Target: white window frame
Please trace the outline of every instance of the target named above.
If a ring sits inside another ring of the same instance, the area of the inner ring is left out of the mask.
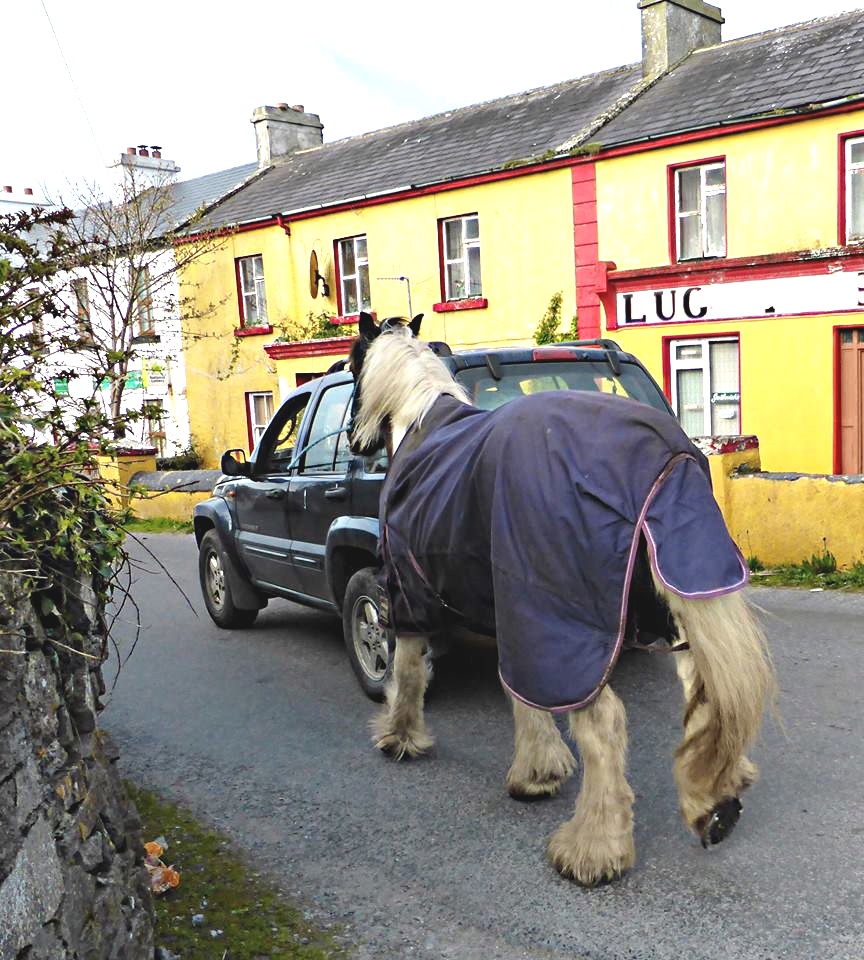
[[[149,337],[155,335],[150,275],[149,266],[145,264],[130,268],[132,275],[131,280],[132,292],[133,332],[136,337]]]
[[[844,176],[845,182],[844,186],[845,198],[845,242],[849,243],[864,240],[864,231],[857,233],[852,233],[853,211],[853,202],[852,179],[854,175],[864,178],[864,159],[857,162],[852,162],[852,147],[858,145],[864,145],[864,136],[854,136],[847,138],[844,142]],[[861,202],[864,206],[864,191],[862,191]],[[862,211],[861,220],[864,225],[864,211]]]
[[[478,298],[482,296],[482,266],[478,263],[480,271],[476,291],[471,291],[471,283],[469,257],[469,249],[480,250],[479,215],[475,213],[458,217],[446,218],[441,221],[444,289],[445,300],[449,301]],[[447,225],[454,222],[461,222],[462,257],[452,256],[449,249]],[[462,291],[451,289],[450,267],[461,265]],[[476,222],[476,237],[467,237],[469,222]]]
[[[724,160],[698,164],[691,164],[675,168],[674,174],[676,247],[676,258],[678,262],[701,259],[726,257],[727,243],[727,220],[725,207],[726,185],[726,164]],[[709,197],[724,196],[723,244],[712,250],[709,241],[707,208]],[[699,210],[681,211],[681,174],[698,170],[700,174]],[[685,256],[683,249],[683,221],[693,217],[699,217],[700,252]],[[719,169],[723,171],[723,184],[707,185],[707,177],[710,172]]]
[[[246,408],[249,437],[251,444],[251,449],[254,450],[274,415],[273,391],[253,391],[246,393]],[[265,417],[262,422],[257,416],[255,399],[263,397],[265,408]]]
[[[701,370],[703,375],[702,380],[702,388],[703,432],[691,434],[689,436],[712,436],[712,400],[714,396],[711,380],[710,351],[712,344],[727,342],[735,343],[738,349],[738,433],[741,429],[740,339],[736,336],[710,336],[678,339],[669,341],[669,353],[672,406],[680,423],[681,417],[678,393],[678,373],[687,370]],[[702,345],[701,358],[677,358],[677,347]]]
[[[371,311],[371,287],[369,275],[368,242],[368,237],[364,234],[336,240],[338,254],[340,286],[340,309],[344,314],[353,315],[362,311]],[[348,272],[345,267],[345,250],[350,246],[353,252],[354,262],[354,272]],[[366,277],[366,287],[369,292],[365,301],[362,296],[361,276],[364,272]],[[352,289],[357,306],[356,310],[348,310],[349,296]],[[362,256],[359,247],[361,243],[366,252]]]
[[[236,258],[237,280],[238,284],[241,327],[257,328],[269,325],[267,306],[265,280],[262,253]],[[243,268],[243,263],[252,263],[252,269],[251,282],[247,283]],[[254,319],[250,319],[250,312],[248,308],[249,301],[253,302],[255,315]]]

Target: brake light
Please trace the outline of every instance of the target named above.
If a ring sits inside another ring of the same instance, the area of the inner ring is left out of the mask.
[[[552,346],[544,347],[533,349],[532,357],[534,361],[550,361],[576,359],[580,352],[584,352],[586,348],[560,347]]]

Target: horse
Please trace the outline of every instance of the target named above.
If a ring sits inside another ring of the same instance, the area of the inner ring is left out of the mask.
[[[547,843],[547,855],[559,873],[585,887],[618,879],[634,866],[633,793],[625,775],[628,745],[625,707],[608,682],[626,636],[644,628],[673,652],[684,695],[683,737],[675,753],[674,774],[683,820],[707,848],[729,835],[741,812],[740,794],[757,779],[757,766],[745,755],[759,733],[765,705],[776,695],[776,681],[763,634],[742,595],[748,567],[730,538],[711,491],[707,462],[670,415],[617,395],[576,391],[545,393],[514,400],[492,411],[478,410],[430,347],[417,338],[421,319],[376,321],[361,314],[359,334],[347,359],[356,382],[348,433],[352,453],[368,456],[386,446],[391,463],[381,496],[381,619],[395,631],[395,653],[384,706],[372,724],[374,746],[397,759],[418,757],[434,745],[423,716],[427,673],[424,655],[432,635],[457,623],[497,639],[500,678],[512,706],[516,742],[505,785],[514,799],[553,798],[577,765],[555,722],[555,713],[567,714],[570,735],[582,759],[582,782],[572,817],[553,832]]]

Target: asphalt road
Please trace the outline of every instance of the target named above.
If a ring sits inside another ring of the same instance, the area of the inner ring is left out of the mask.
[[[755,589],[781,679],[783,732],[769,723],[754,755],[763,778],[745,797],[741,823],[730,840],[707,853],[686,831],[677,813],[670,760],[680,729],[680,692],[669,657],[625,653],[612,681],[628,708],[631,743],[630,781],[636,794],[637,868],[622,882],[589,892],[561,879],[544,859],[545,837],[570,814],[578,787],[578,773],[555,800],[526,805],[509,800],[503,784],[513,744],[509,712],[496,678],[494,652],[476,649],[452,654],[439,663],[426,714],[437,743],[430,758],[395,765],[372,749],[366,728],[374,707],[360,691],[347,664],[336,619],[275,600],[248,632],[221,632],[207,618],[197,587],[195,540],[191,536],[153,535],[142,538],[187,592],[196,612],[139,546],[133,593],[140,607],[142,631],[136,650],[121,672],[102,721],[120,743],[124,771],[186,805],[231,836],[256,867],[271,874],[319,920],[342,923],[357,945],[357,958],[492,960],[579,958],[608,960],[864,960],[864,797],[864,664],[864,596]],[[130,621],[116,627],[125,653],[133,633]]]

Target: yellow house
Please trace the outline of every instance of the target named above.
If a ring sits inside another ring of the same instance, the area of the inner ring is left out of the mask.
[[[195,265],[185,278],[187,297],[213,309],[204,328],[187,330],[187,389],[195,443],[209,464],[228,446],[251,448],[281,396],[346,353],[359,309],[385,316],[424,313],[423,335],[458,347],[529,343],[554,293],[562,293],[561,332],[577,312],[580,337],[611,336],[645,361],[665,388],[689,434],[758,434],[766,469],[862,472],[864,316],[864,74],[860,55],[864,18],[861,11],[721,44],[721,11],[699,0],[641,0],[643,62],[325,145],[319,118],[298,106],[262,107],[254,114],[260,173],[211,210],[201,229],[231,230],[211,263]],[[300,342],[314,328],[321,339]]]

